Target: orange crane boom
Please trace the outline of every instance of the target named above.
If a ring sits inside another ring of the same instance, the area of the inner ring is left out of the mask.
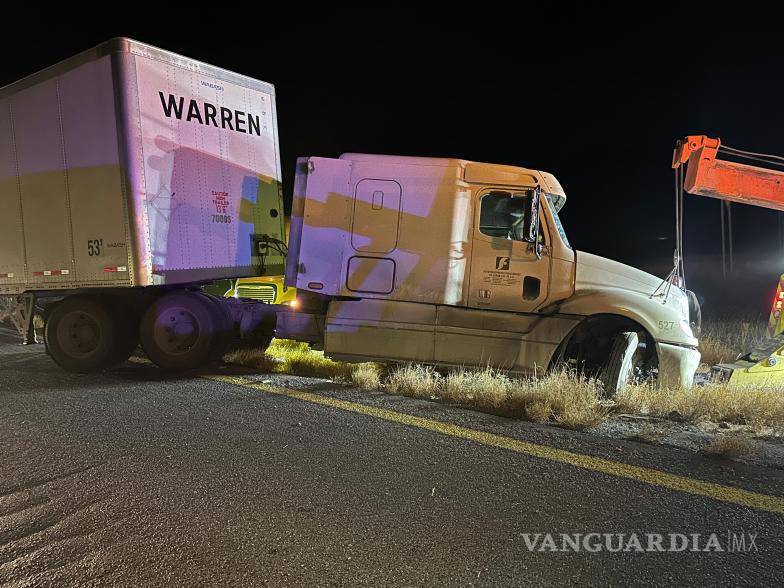
[[[784,211],[784,171],[775,170],[718,158],[719,153],[748,160],[759,161],[764,164],[784,166],[784,158],[776,156],[743,151],[721,145],[721,139],[700,135],[691,135],[676,143],[673,155],[672,167],[677,170],[678,182],[683,181],[682,187],[687,193]],[[784,383],[784,275],[781,276],[768,323],[769,340],[761,342],[754,350],[739,357],[735,362],[713,366],[710,378],[714,381],[729,381],[743,383]],[[685,175],[679,168],[686,165]]]
[[[688,163],[684,181],[684,191],[694,194],[784,211],[784,172],[716,158],[721,147],[721,140],[701,135],[691,135],[676,143],[671,167],[676,168]],[[729,154],[737,150],[727,148]]]

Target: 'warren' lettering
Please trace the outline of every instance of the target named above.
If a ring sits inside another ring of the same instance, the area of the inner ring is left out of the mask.
[[[159,91],[163,112],[167,118],[174,118],[188,122],[197,122],[203,125],[218,127],[242,133],[261,136],[261,125],[259,116],[244,112],[223,107],[219,107],[207,102],[200,102],[194,99],[190,99],[187,104],[184,97],[170,94],[165,95]]]

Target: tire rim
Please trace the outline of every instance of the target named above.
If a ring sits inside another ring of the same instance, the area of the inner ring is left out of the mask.
[[[199,319],[190,311],[182,306],[164,310],[158,317],[153,332],[154,341],[157,347],[164,352],[171,355],[180,355],[187,354],[194,347],[200,336]]]
[[[83,311],[74,311],[63,316],[57,327],[57,338],[62,350],[71,357],[85,357],[90,355],[99,347],[102,337],[102,331],[99,321],[91,315]]]

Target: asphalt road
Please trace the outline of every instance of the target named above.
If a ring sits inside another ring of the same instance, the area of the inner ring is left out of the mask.
[[[63,373],[46,357],[42,346],[20,347],[6,330],[0,333],[0,582],[6,585],[535,585],[574,583],[589,585],[780,584],[784,567],[784,516],[764,509],[697,495],[563,463],[353,411],[203,377],[166,378],[154,367],[133,362],[104,374],[83,376]],[[618,441],[466,411],[434,403],[353,391],[318,380],[257,375],[226,368],[212,374],[240,374],[245,382],[265,382],[341,400],[545,446],[778,497],[784,496],[784,473],[629,441]],[[644,538],[647,533],[716,534],[727,548],[727,532],[754,534],[754,548],[743,552],[548,552],[528,551],[524,533],[621,533],[628,542],[632,533]]]

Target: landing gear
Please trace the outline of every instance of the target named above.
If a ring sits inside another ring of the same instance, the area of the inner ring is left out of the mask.
[[[225,318],[217,313],[221,310],[210,298],[198,292],[173,292],[163,296],[152,303],[143,316],[140,329],[141,344],[148,357],[156,364],[165,369],[181,371],[198,368],[211,361],[220,352],[219,347],[224,344]]]
[[[0,315],[9,318],[19,334],[22,336],[22,344],[27,345],[39,342],[36,337],[35,327],[37,315],[37,305],[36,294],[31,292],[14,297],[0,297]]]

